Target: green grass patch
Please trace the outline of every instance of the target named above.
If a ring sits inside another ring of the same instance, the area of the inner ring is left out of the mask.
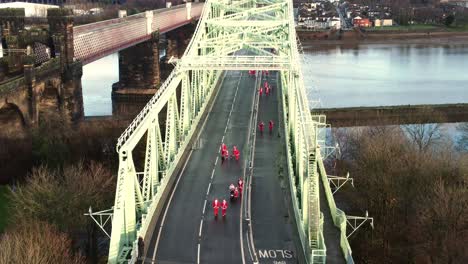
[[[454,32],[464,32],[468,31],[468,25],[458,25],[454,26],[452,26],[445,28],[449,31]]]
[[[372,32],[380,32],[393,31],[398,32],[396,31],[405,32],[415,32],[422,31],[420,32],[431,31],[435,31],[440,32],[444,31],[449,32],[467,32],[468,30],[468,25],[454,25],[447,27],[443,25],[423,24],[414,24],[412,25],[387,26],[379,27],[375,27],[365,28],[365,31]]]
[[[6,197],[6,195],[8,191],[8,186],[4,185],[0,185],[0,232],[1,234],[4,230],[7,224],[9,214],[8,213],[8,201]]]

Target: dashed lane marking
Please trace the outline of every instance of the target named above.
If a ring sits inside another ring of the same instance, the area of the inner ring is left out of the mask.
[[[199,232],[199,237],[201,237],[202,230],[203,224],[203,218],[200,223]],[[206,204],[206,199],[205,201],[205,206]]]
[[[200,262],[200,242],[198,245],[197,260],[197,264],[201,263]]]
[[[205,214],[206,204],[207,204],[207,200],[205,200],[204,203],[202,214],[203,216]]]
[[[211,186],[211,182],[210,182],[208,187],[206,195],[208,196]]]

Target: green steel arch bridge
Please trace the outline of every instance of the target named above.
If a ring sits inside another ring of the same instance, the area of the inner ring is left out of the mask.
[[[325,136],[328,127],[325,116],[311,114],[301,69],[302,50],[295,33],[292,0],[208,0],[205,4],[193,38],[181,59],[173,61],[175,68],[159,90],[122,134],[117,145],[119,164],[115,203],[112,209],[88,213],[110,238],[108,263],[272,263],[354,263],[348,237],[367,221],[374,225],[371,217],[348,216],[336,206],[333,195],[346,182],[352,182],[352,178],[327,175],[323,161],[337,148],[326,146]],[[226,217],[214,218],[210,204],[215,198],[229,200],[228,185],[240,178],[244,179],[244,190],[239,201],[229,203]],[[238,146],[241,152],[240,160],[221,161],[219,152],[221,143]],[[269,95],[258,93],[266,81],[274,88]],[[268,132],[268,120],[274,120],[273,133]],[[266,127],[265,132],[259,131],[258,124],[263,121]],[[110,235],[103,226],[108,223],[112,223]]]

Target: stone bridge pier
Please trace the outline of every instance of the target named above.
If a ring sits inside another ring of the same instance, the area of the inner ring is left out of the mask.
[[[195,29],[195,25],[190,24],[185,26],[175,29],[165,34],[166,42],[166,60],[161,62],[160,55],[160,50],[165,48],[161,40],[158,33],[154,32],[151,39],[144,42],[128,48],[119,52],[119,82],[113,84],[112,89],[113,115],[126,118],[133,118],[144,106],[156,92],[165,78],[169,75],[173,68],[173,65],[168,63],[169,57],[180,58],[183,54],[189,43]]]
[[[122,117],[134,117],[142,108],[151,97],[155,94],[161,83],[159,57],[159,34],[155,32],[150,40],[144,42],[128,48],[119,52],[119,82],[113,84],[112,89],[113,114]]]
[[[166,50],[166,57],[168,61],[172,57],[177,58],[175,59],[181,58],[187,47],[191,39],[195,29],[196,25],[194,24],[189,24],[182,27],[176,29],[167,33],[166,34],[167,45]]]

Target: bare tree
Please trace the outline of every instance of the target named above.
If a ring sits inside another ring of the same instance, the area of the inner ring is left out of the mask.
[[[77,165],[73,166],[67,166],[62,170],[51,170],[46,167],[40,167],[33,170],[26,183],[10,193],[10,198],[13,215],[12,222],[27,222],[31,219],[38,219],[55,225],[61,230],[70,234],[73,242],[77,244],[83,239],[83,235],[87,236],[84,243],[89,256],[96,257],[96,229],[93,222],[84,215],[90,206],[101,209],[106,209],[111,207],[114,196],[116,180],[103,165],[96,163],[92,163],[88,165],[81,163]]]
[[[457,140],[457,147],[459,150],[467,152],[468,150],[468,123],[463,123],[459,125],[458,124],[457,130],[460,134],[459,138]]]
[[[406,139],[396,127],[392,126],[382,126],[364,130],[354,142],[356,150],[353,154],[353,164],[351,173],[355,179],[355,183],[359,188],[360,192],[364,199],[365,203],[358,205],[361,208],[368,208],[379,224],[374,231],[378,234],[380,245],[374,245],[374,251],[378,250],[382,264],[393,258],[391,247],[393,241],[401,236],[404,230],[399,224],[399,212],[402,207],[403,201],[400,196],[399,184],[403,166],[405,160],[404,156],[406,145]]]
[[[378,224],[372,234],[373,240],[359,240],[355,242],[360,245],[355,252],[355,256],[366,256],[367,263],[400,263],[415,262],[417,257],[423,257],[422,263],[430,262],[425,257],[431,251],[433,263],[458,263],[461,259],[466,260],[466,254],[462,247],[468,242],[467,203],[468,195],[467,191],[468,155],[455,154],[451,145],[442,140],[429,152],[419,151],[419,147],[428,149],[434,146],[434,136],[427,137],[427,128],[423,129],[425,133],[415,134],[424,136],[416,137],[422,143],[412,146],[413,138],[409,137],[406,131],[398,126],[388,126],[366,129],[355,135],[347,148],[352,149],[346,161],[354,178],[359,195],[347,195],[353,198],[346,201],[354,207],[368,209]],[[438,225],[434,221],[442,222],[442,229],[438,229]],[[439,249],[438,240],[446,244]]]
[[[352,128],[345,128],[342,127],[338,128],[332,128],[332,134],[335,141],[339,149],[338,153],[336,155],[337,160],[350,159],[351,152],[352,154],[353,152],[353,135],[358,132],[357,131],[356,129]]]
[[[34,165],[46,164],[51,167],[61,167],[65,161],[70,160],[71,154],[71,150],[69,147],[71,138],[76,136],[76,132],[67,118],[59,113],[55,112],[50,112],[41,116],[38,126],[32,129],[32,156],[33,160],[36,164]]]
[[[423,235],[426,240],[425,246],[426,254],[430,256],[432,263],[462,263],[468,259],[468,253],[466,250],[466,244],[468,241],[468,191],[467,186],[460,188],[456,186],[449,186],[440,178],[435,184],[433,190],[425,196],[422,202],[425,205],[420,208],[419,215],[420,215],[419,222],[420,228],[419,233]]]
[[[426,152],[429,148],[435,144],[439,143],[442,138],[441,127],[441,123],[435,123],[433,124],[422,124],[404,125],[403,128],[409,138],[411,142],[415,144],[420,152]]]
[[[47,223],[43,222],[30,221],[28,224],[16,226],[15,228],[7,232],[0,237],[0,263],[34,264],[49,263],[59,263],[82,264],[86,263],[80,255],[74,255],[71,250],[71,242],[67,235],[58,231],[57,229]]]

